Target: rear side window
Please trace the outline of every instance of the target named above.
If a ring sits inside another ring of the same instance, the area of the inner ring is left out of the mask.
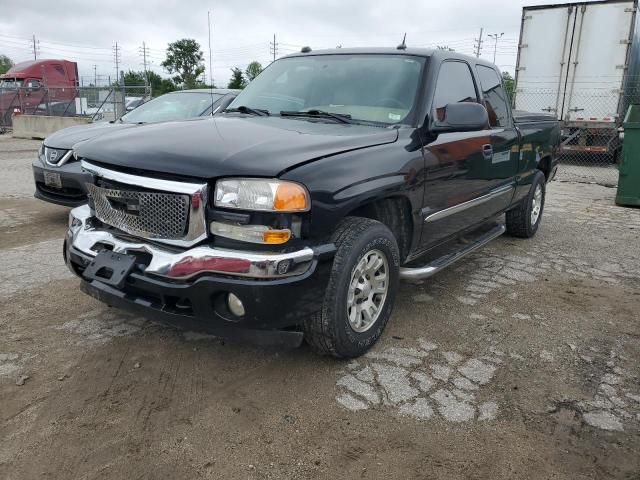
[[[505,90],[503,88],[501,79],[498,74],[494,69],[480,65],[476,66],[483,93],[485,106],[488,112],[490,124],[491,127],[503,127],[507,125],[508,117],[508,110]]]
[[[437,121],[444,121],[446,105],[452,103],[469,102],[478,103],[478,97],[470,68],[466,63],[457,61],[447,61],[442,64],[439,72],[434,99],[434,108]]]

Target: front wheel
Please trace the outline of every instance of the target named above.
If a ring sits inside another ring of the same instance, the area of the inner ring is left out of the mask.
[[[530,238],[535,235],[541,222],[544,207],[546,191],[546,179],[544,175],[541,171],[537,171],[534,176],[528,196],[515,208],[506,213],[506,227],[509,234],[516,237],[525,238]]]
[[[363,354],[372,347],[381,335],[391,315],[399,281],[399,251],[395,238],[389,229],[381,223],[367,218],[347,217],[339,226],[332,237],[337,249],[329,282],[320,311],[304,322],[305,340],[318,353],[346,358],[356,357]]]

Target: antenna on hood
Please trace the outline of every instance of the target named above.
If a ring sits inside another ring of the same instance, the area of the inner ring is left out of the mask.
[[[208,22],[208,35],[209,57],[209,74],[210,86],[211,108],[211,116],[215,115],[214,114],[213,103],[214,105],[213,82],[212,59],[211,35],[210,13],[208,10],[207,14]]]
[[[401,44],[397,46],[397,49],[400,50],[405,50],[407,49],[406,40],[406,31],[405,33]]]

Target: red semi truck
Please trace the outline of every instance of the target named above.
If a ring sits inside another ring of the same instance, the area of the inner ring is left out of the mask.
[[[33,114],[41,112],[50,115],[75,114],[75,99],[77,94],[78,82],[78,74],[77,63],[65,60],[44,59],[18,63],[4,74],[0,75],[0,130],[11,126],[11,118],[14,113],[26,113]]]

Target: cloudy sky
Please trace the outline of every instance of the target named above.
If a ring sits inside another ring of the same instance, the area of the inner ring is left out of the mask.
[[[182,38],[196,38],[205,54],[208,79],[207,10],[212,12],[213,79],[218,86],[226,86],[232,66],[244,67],[254,59],[268,65],[272,57],[270,43],[276,34],[277,57],[296,51],[305,44],[314,48],[366,46],[397,46],[406,31],[408,46],[428,46],[446,45],[462,53],[472,53],[481,27],[485,30],[482,57],[493,59],[494,43],[487,33],[505,33],[498,43],[496,63],[504,70],[514,72],[522,6],[555,1],[489,0],[452,0],[435,2],[426,0],[361,1],[349,0],[232,0],[228,1],[162,0],[112,0],[99,2],[92,0],[0,0],[0,54],[8,54],[15,62],[33,59],[32,34],[36,36],[37,58],[64,58],[77,61],[84,84],[93,83],[94,71],[104,80],[115,75],[113,47],[117,41],[121,48],[121,70],[142,70],[142,43],[146,42],[149,52],[150,68],[160,74],[166,75],[161,66],[167,43]]]

